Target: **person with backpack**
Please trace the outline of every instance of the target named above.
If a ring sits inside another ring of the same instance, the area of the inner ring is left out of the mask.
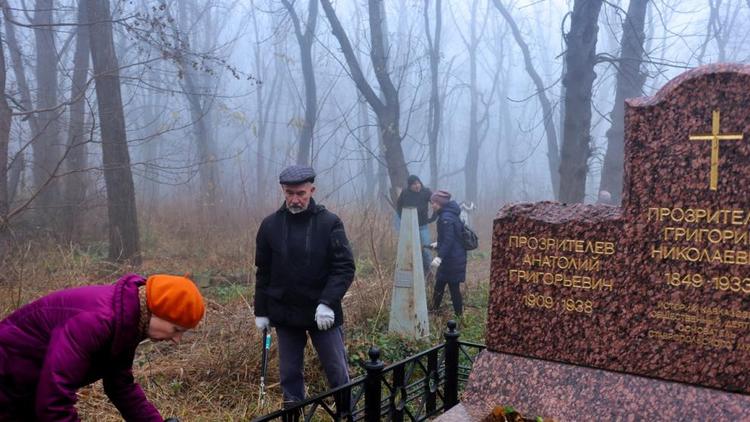
[[[455,314],[461,317],[463,309],[463,303],[460,288],[460,283],[464,282],[466,277],[467,250],[463,242],[464,225],[459,218],[461,210],[457,203],[451,199],[451,194],[444,190],[439,190],[432,194],[430,201],[434,212],[438,214],[437,231],[437,243],[436,247],[437,255],[432,262],[432,267],[437,268],[432,309],[436,310],[440,308],[446,284],[448,285]]]

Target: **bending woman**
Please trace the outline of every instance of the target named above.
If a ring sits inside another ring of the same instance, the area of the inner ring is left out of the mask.
[[[106,393],[126,421],[163,421],[159,412],[146,398],[140,386],[134,382],[132,367],[137,345],[143,340],[178,342],[184,332],[196,326],[203,317],[205,310],[203,298],[194,283],[185,277],[166,275],[155,275],[146,279],[133,273],[122,277],[113,285],[86,286],[58,291],[19,308],[0,322],[0,421],[79,421],[75,406],[77,389],[101,379]]]

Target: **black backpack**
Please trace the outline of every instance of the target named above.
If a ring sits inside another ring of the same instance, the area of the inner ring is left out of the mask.
[[[468,226],[465,223],[461,222],[461,230],[460,237],[461,243],[465,250],[470,251],[478,248],[479,243],[477,234]]]

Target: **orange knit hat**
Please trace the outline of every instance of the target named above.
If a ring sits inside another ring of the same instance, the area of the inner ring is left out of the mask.
[[[204,314],[205,308],[203,298],[195,284],[188,278],[179,276],[160,274],[150,276],[146,282],[147,306],[153,315],[186,328],[193,328],[198,325]]]

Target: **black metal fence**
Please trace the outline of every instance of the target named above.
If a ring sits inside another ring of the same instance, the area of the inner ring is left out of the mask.
[[[375,422],[384,418],[390,421],[423,421],[444,412],[457,404],[459,391],[463,389],[476,356],[485,346],[480,344],[460,341],[455,321],[449,321],[444,336],[445,342],[402,361],[386,366],[380,359],[380,350],[374,346],[368,352],[370,359],[364,366],[366,374],[344,385],[299,403],[295,406],[254,419],[254,422],[279,421],[285,422],[330,420],[352,422],[356,421]]]

